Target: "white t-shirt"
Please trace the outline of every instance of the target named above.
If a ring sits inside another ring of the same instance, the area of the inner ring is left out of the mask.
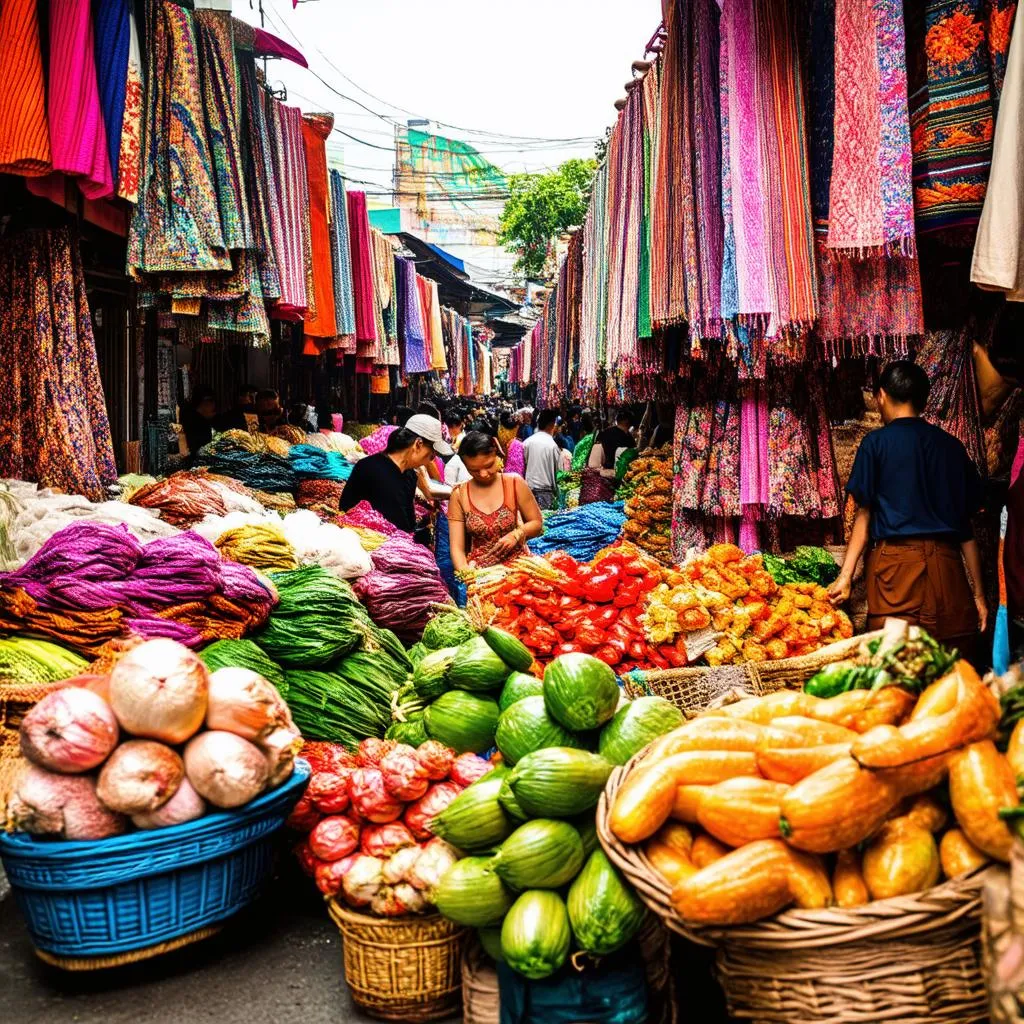
[[[557,473],[561,466],[561,450],[550,433],[544,431],[536,431],[524,442],[525,480],[532,491],[544,490],[555,491],[557,484]]]
[[[471,477],[460,456],[456,454],[445,464],[444,479],[445,484],[451,487],[471,479]]]

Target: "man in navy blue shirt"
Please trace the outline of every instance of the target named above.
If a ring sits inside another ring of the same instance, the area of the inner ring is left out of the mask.
[[[885,426],[863,438],[847,487],[859,507],[842,569],[829,594],[835,604],[847,600],[857,563],[870,544],[866,568],[869,629],[879,628],[887,616],[903,618],[926,629],[934,637],[971,655],[987,622],[979,553],[970,521],[982,503],[982,484],[976,468],[959,440],[921,418],[930,390],[925,370],[904,359],[890,363],[879,378],[878,405]]]

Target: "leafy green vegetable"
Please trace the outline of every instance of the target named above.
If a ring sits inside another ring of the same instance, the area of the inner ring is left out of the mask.
[[[777,584],[812,582],[827,588],[839,575],[840,568],[831,554],[825,548],[803,545],[796,548],[793,554],[787,559],[767,554],[763,556],[764,566]]]

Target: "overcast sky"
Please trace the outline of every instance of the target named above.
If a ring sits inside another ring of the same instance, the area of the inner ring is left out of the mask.
[[[380,148],[376,149],[333,133],[330,154],[343,160],[349,178],[364,179],[387,189],[391,182],[394,121],[415,116],[432,119],[431,131],[469,142],[505,171],[544,169],[572,156],[592,156],[593,142],[615,118],[613,103],[622,94],[632,61],[639,58],[660,21],[661,0],[313,0],[292,8],[292,0],[264,0],[267,28],[300,48],[310,63],[309,71],[280,60],[269,63],[269,79],[287,86],[289,102],[308,110],[333,110],[336,127]],[[530,143],[458,130],[436,122],[489,133],[557,139],[587,137],[573,143]],[[250,0],[234,0],[235,14],[258,24],[258,11],[249,9]],[[370,112],[337,95],[332,88],[370,107]],[[372,193],[374,184],[352,184]]]

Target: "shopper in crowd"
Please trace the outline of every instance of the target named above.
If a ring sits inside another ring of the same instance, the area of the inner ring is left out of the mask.
[[[533,424],[534,412],[533,408],[529,407],[523,407],[518,414],[518,428],[517,435],[520,440],[524,442],[534,433],[534,428]]]
[[[456,571],[507,563],[525,552],[527,539],[540,536],[543,531],[543,521],[540,508],[525,480],[500,471],[497,442],[491,435],[478,432],[468,432],[460,448],[460,457],[472,479],[454,488],[448,510],[451,556]]]
[[[389,417],[389,424],[393,426],[404,427],[407,422],[414,414],[414,410],[407,406],[395,406],[392,411]]]
[[[519,429],[520,423],[518,415],[506,409],[500,416],[500,425],[497,434],[497,439],[503,452],[507,454],[511,441],[516,438]]]
[[[265,433],[269,433],[276,428],[286,423],[286,416],[277,391],[273,389],[264,389],[257,392],[256,397],[256,411],[258,418],[260,430]]]
[[[288,423],[299,428],[307,433],[316,433],[315,413],[313,409],[309,404],[302,402],[295,402],[292,406],[288,416]]]
[[[525,480],[533,493],[541,510],[548,510],[554,506],[557,493],[557,474],[561,466],[560,448],[555,440],[555,434],[558,428],[556,409],[545,409],[539,413],[536,432],[524,442]]]
[[[451,408],[445,413],[444,422],[448,430],[452,447],[457,453],[463,436],[465,432],[465,424],[466,416],[464,411],[460,408]]]
[[[243,385],[237,389],[234,399],[232,408],[218,417],[218,430],[223,431],[231,429],[249,431],[259,424],[256,414],[256,399],[257,391],[253,386]]]
[[[614,426],[608,428],[601,433],[595,446],[601,450],[601,459],[599,468],[605,471],[611,470],[614,474],[617,459],[622,450],[627,450],[635,446],[635,440],[632,433],[633,417],[629,409],[620,409]]]
[[[216,426],[217,410],[215,394],[211,389],[204,387],[194,389],[189,403],[181,410],[181,423],[190,455],[195,456],[199,449],[211,441]]]
[[[979,628],[983,632],[988,620],[979,553],[970,522],[983,501],[980,476],[961,441],[922,419],[930,388],[926,371],[908,360],[897,360],[886,366],[879,380],[877,400],[884,427],[865,436],[856,455],[847,490],[858,504],[856,517],[841,573],[828,593],[836,604],[848,599],[855,571],[862,554],[868,550],[866,573],[869,629],[880,628],[886,617],[893,616],[920,625],[939,641],[958,648],[968,657],[977,660]]]
[[[441,438],[440,421],[430,416],[412,415],[404,427],[396,428],[387,439],[386,450],[357,461],[343,491],[340,506],[343,511],[348,511],[361,501],[366,501],[379,513],[399,529],[412,533],[416,530],[414,499],[418,484],[425,497],[430,497],[418,473],[438,456],[450,456],[453,449]]]
[[[621,454],[636,446],[631,430],[633,420],[630,411],[623,409],[618,414],[615,425],[599,433],[591,448],[581,480],[580,504],[585,504],[601,501],[614,501],[617,476],[617,461]]]

